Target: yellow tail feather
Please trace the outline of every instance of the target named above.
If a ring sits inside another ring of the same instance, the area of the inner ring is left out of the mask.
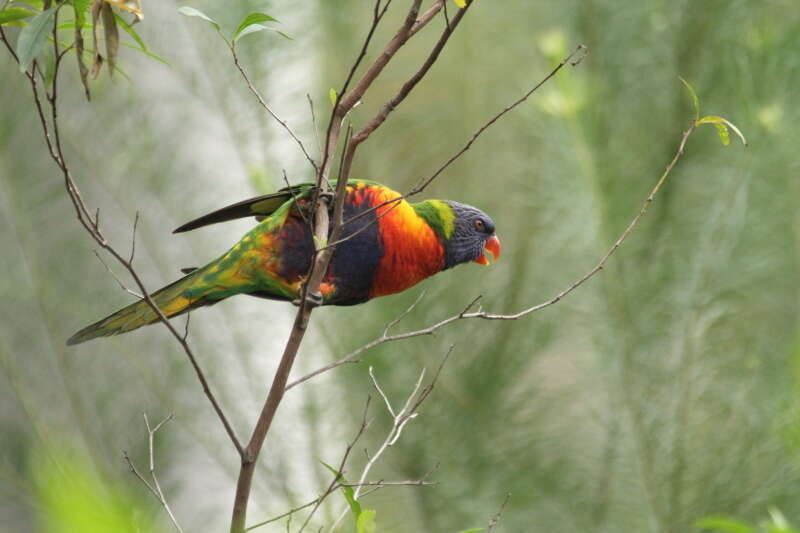
[[[67,345],[75,345],[95,338],[115,335],[133,330],[142,326],[156,322],[159,318],[146,301],[140,300],[81,330],[68,339]],[[216,303],[217,299],[210,301],[204,298],[204,294],[196,295],[191,299],[182,295],[202,274],[203,269],[199,269],[153,293],[151,297],[165,316],[172,317],[196,307]]]

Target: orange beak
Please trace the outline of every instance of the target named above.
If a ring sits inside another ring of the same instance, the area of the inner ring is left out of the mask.
[[[493,261],[497,261],[501,254],[501,247],[499,239],[496,235],[492,235],[486,242],[483,251],[478,258],[474,261],[482,265],[490,265],[491,263],[484,253],[488,252],[491,254]]]

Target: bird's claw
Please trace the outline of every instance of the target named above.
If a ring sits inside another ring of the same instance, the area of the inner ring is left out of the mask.
[[[305,298],[307,306],[311,308],[320,307],[323,303],[323,295],[319,292],[308,292]]]
[[[305,303],[308,308],[315,308],[321,306],[323,303],[323,297],[321,293],[317,292],[316,293],[308,292],[305,297]],[[301,305],[301,300],[299,298],[292,301],[292,304],[298,307]]]

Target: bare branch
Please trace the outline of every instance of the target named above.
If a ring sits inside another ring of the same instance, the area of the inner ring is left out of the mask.
[[[257,99],[262,108],[275,120],[280,124],[299,147],[303,154],[314,169],[315,173],[319,170],[317,164],[307,151],[303,143],[290,127],[287,122],[282,119],[272,110],[252,83],[249,77],[241,65],[238,56],[236,52],[235,43],[231,43],[230,48],[233,58],[234,64],[242,76],[248,88]]]
[[[304,504],[296,507],[282,514],[269,519],[259,523],[253,525],[246,528],[245,531],[250,531],[268,524],[272,523],[288,516],[290,516],[297,512],[307,508],[319,502],[321,497],[317,498]]]
[[[102,258],[96,250],[92,250],[97,259],[101,262],[108,272],[117,283],[121,289],[139,299],[145,298],[140,294],[126,286],[113,271],[109,266]]]
[[[136,239],[136,234],[138,223],[139,223],[140,215],[139,211],[137,209],[135,216],[132,232],[131,246],[131,250],[128,262],[132,264],[134,260],[135,253]]]
[[[411,37],[424,27],[441,10],[444,9],[446,15],[446,0],[438,0],[416,20],[410,31]],[[449,26],[449,20],[447,25]]]
[[[149,465],[149,473],[152,481],[152,485],[141,475],[126,452],[123,453],[124,458],[132,472],[147,488],[156,498],[164,508],[176,530],[180,533],[182,533],[182,529],[175,517],[165,497],[157,477],[156,473],[154,453],[154,440],[156,432],[166,423],[173,419],[173,415],[168,416],[154,427],[151,426],[145,412],[143,416],[148,435]]]
[[[309,104],[310,111],[312,120],[312,125],[318,153],[321,155],[322,151],[315,111],[313,99],[311,98],[310,94],[306,93],[307,100]]]
[[[392,418],[392,426],[383,442],[376,452],[370,457],[368,453],[368,461],[364,467],[357,483],[349,484],[343,483],[342,485],[356,487],[353,498],[358,499],[361,493],[361,489],[366,486],[387,486],[391,483],[379,482],[367,482],[366,479],[375,464],[387,450],[397,442],[401,435],[406,424],[418,416],[417,410],[433,389],[443,366],[452,352],[454,346],[451,346],[438,369],[431,383],[420,391],[425,374],[424,368],[407,398],[402,408],[398,413],[394,411],[388,398],[376,378],[370,366],[369,373],[373,385],[383,399]],[[329,530],[333,532],[348,511],[344,509]],[[435,484],[423,480],[401,483],[405,485],[426,485]]]
[[[374,375],[372,365],[369,368],[369,374],[372,381],[373,385],[377,391],[383,399],[388,410],[392,417],[392,418],[396,418],[397,415],[395,413],[388,398],[378,383]],[[424,376],[424,372],[422,375]]]
[[[417,304],[421,297],[408,309],[396,319],[389,323],[381,336],[349,353],[337,360],[307,374],[293,381],[287,385],[286,391],[310,379],[341,365],[353,362],[359,355],[379,345],[386,343],[424,335],[432,335],[438,328],[465,317],[468,313],[481,298],[480,294],[470,302],[459,315],[451,317],[424,330],[419,330],[411,332],[392,335],[388,335],[389,329],[400,321],[405,316],[409,314]]]
[[[579,44],[575,50],[565,58],[546,76],[521,97],[506,107],[478,129],[464,146],[464,147],[451,157],[430,176],[420,182],[410,190],[406,197],[411,197],[421,192],[433,181],[448,167],[469,149],[481,134],[494,124],[506,114],[524,102],[545,83],[559,72],[568,63],[576,67],[589,51],[584,45]],[[581,53],[578,59],[573,60],[577,53]]]
[[[444,172],[443,171],[470,149],[476,140],[490,127],[506,114],[514,109],[524,102],[545,83],[553,77],[567,64],[577,66],[588,53],[588,49],[583,45],[579,45],[574,51],[563,59],[554,69],[538,82],[525,94],[510,104],[479,127],[466,144],[443,164],[430,176],[421,180],[404,195],[388,200],[361,212],[348,219],[344,224],[348,224],[375,211],[379,210],[388,205],[396,205],[403,200],[420,193]],[[378,221],[374,220],[369,224],[358,230],[356,234],[367,229]],[[349,236],[336,242],[336,245],[352,237]],[[389,211],[384,211],[379,218]],[[580,51],[582,53],[573,60]]]
[[[348,444],[336,471],[337,473],[327,488],[316,502],[314,506],[301,527],[299,533],[303,531],[325,498],[335,491],[340,485],[340,481],[343,475],[344,468],[351,452],[357,442],[364,433],[369,425],[367,418],[371,398],[369,395],[366,401],[361,423],[357,432],[353,440]]]
[[[487,533],[490,533],[499,523],[501,517],[504,512],[507,505],[510,499],[511,493],[507,493],[505,498],[500,508],[496,514],[492,517],[487,526]]]
[[[392,481],[384,481],[370,481],[359,483],[339,483],[337,487],[380,487],[403,486],[434,486],[439,484],[439,482],[435,482],[422,480]]]

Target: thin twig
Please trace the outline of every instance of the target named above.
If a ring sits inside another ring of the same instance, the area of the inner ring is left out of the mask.
[[[156,474],[154,444],[155,435],[161,427],[172,419],[172,413],[154,427],[151,427],[146,413],[142,413],[148,436],[149,466],[149,473],[152,481],[152,485],[142,476],[126,452],[123,452],[123,457],[134,475],[139,479],[156,498],[164,508],[176,530],[180,533],[182,533],[182,529],[178,522],[165,497]]]
[[[379,345],[386,343],[424,335],[430,335],[434,334],[436,330],[443,326],[455,321],[466,317],[471,309],[475,306],[482,296],[479,295],[468,304],[461,313],[438,323],[424,330],[420,330],[404,333],[392,335],[388,335],[389,326],[386,328],[381,336],[349,353],[337,360],[313,371],[293,381],[287,385],[286,391],[325,372],[337,367],[351,362],[361,354]],[[416,304],[416,301],[401,317],[408,314]],[[395,322],[400,321],[395,318]]]
[[[230,45],[230,50],[233,57],[234,64],[242,76],[248,88],[257,99],[262,108],[266,110],[268,114],[282,126],[299,147],[303,154],[314,169],[315,173],[318,172],[318,166],[306,149],[303,143],[290,127],[287,122],[280,118],[265,101],[259,92],[254,86],[246,72],[240,63],[236,52],[235,43]]]
[[[126,286],[120,279],[113,271],[110,267],[102,258],[99,253],[95,250],[92,251],[97,258],[103,265],[108,272],[117,283],[121,289],[130,294],[141,300],[141,299],[145,298],[140,294]]]
[[[512,493],[507,493],[505,498],[498,511],[491,519],[488,523],[486,532],[489,533],[499,524],[501,516],[502,516],[509,501]]]
[[[395,412],[386,394],[383,390],[370,367],[369,373],[373,386],[384,400],[392,419],[392,426],[383,442],[373,456],[368,456],[368,461],[364,467],[357,483],[343,485],[356,487],[353,497],[357,500],[360,496],[362,487],[371,486],[382,486],[390,484],[383,482],[367,482],[366,479],[376,462],[382,457],[385,452],[399,440],[407,423],[418,416],[418,409],[434,388],[443,367],[455,347],[451,345],[443,360],[429,385],[421,389],[426,372],[424,368],[400,411]],[[329,530],[333,532],[346,514],[346,508],[340,514]],[[434,483],[423,480],[401,483],[407,485],[430,485]]]
[[[309,93],[306,93],[307,100],[309,104],[312,121],[312,126],[314,131],[314,135],[317,147],[317,150],[321,157],[322,149],[320,140],[318,127],[316,117],[314,106],[314,102]]]
[[[545,83],[555,76],[565,65],[577,66],[588,53],[588,49],[583,45],[578,45],[574,51],[560,61],[558,65],[521,97],[505,107],[480,126],[473,134],[466,144],[446,161],[430,176],[421,180],[405,194],[383,202],[359,213],[347,220],[344,224],[348,224],[359,218],[363,217],[388,205],[396,205],[400,202],[422,192],[426,188],[436,179],[453,163],[467,152],[481,135],[504,116],[524,102]],[[573,59],[578,52],[582,52],[578,59]],[[368,229],[369,225],[361,228],[358,232]],[[338,242],[345,241],[348,237]],[[377,223],[371,220],[371,224]]]
[[[368,396],[366,401],[361,423],[355,436],[351,442],[347,445],[344,453],[340,461],[339,466],[334,477],[328,487],[318,499],[314,506],[301,527],[298,533],[302,532],[308,524],[319,507],[326,497],[334,492],[338,487],[341,479],[343,475],[344,469],[350,454],[355,445],[364,433],[369,425],[367,417],[372,397]]]
[[[132,264],[134,260],[136,243],[136,233],[140,217],[139,211],[137,209],[135,216],[132,232],[131,245],[131,252],[129,257],[128,262]]]
[[[521,97],[503,109],[478,129],[464,146],[435,171],[432,175],[420,182],[410,190],[406,196],[411,197],[421,192],[447,168],[472,146],[475,141],[483,132],[494,124],[505,115],[524,102],[545,83],[559,72],[568,63],[576,67],[587,53],[587,49],[584,45],[579,44],[574,51],[564,59],[546,76]],[[580,52],[581,54],[580,58],[572,62],[573,57]]]

